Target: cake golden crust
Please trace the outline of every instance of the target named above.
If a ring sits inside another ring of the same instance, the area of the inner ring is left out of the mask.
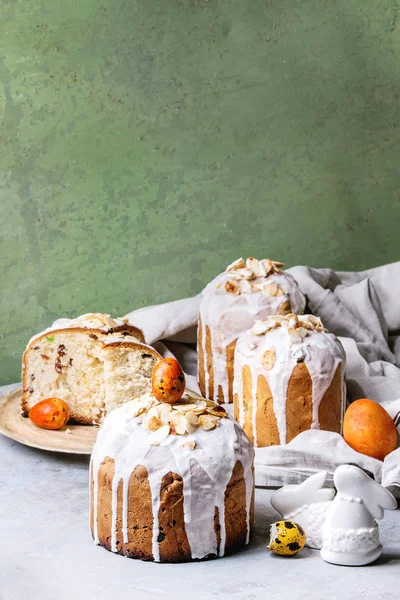
[[[129,508],[128,517],[128,542],[124,543],[122,532],[122,481],[118,482],[117,503],[117,552],[127,557],[150,561],[154,560],[152,553],[152,544],[153,526],[151,492],[146,468],[138,465],[132,474],[129,482],[128,501]],[[189,543],[185,530],[183,500],[183,478],[172,472],[168,472],[162,479],[160,496],[159,523],[159,536],[160,562],[187,562],[192,560]],[[243,526],[246,522],[246,492],[243,468],[240,462],[236,462],[232,475],[225,491],[225,516],[226,538],[225,554],[230,554],[245,546],[247,531]],[[98,472],[98,490],[97,521],[99,544],[111,551],[112,484],[115,473],[114,461],[108,456],[102,463]],[[91,470],[90,494],[91,502],[91,529],[93,537],[93,509],[94,487],[93,470]],[[220,541],[220,527],[218,510],[216,509],[214,524],[215,535],[218,540],[218,548]],[[254,498],[252,498],[250,524],[252,528]],[[215,558],[217,555],[208,555],[204,559]]]

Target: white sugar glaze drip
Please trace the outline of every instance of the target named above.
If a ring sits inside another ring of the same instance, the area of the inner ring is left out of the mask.
[[[245,365],[251,370],[253,410],[252,414],[253,432],[256,431],[256,417],[257,405],[256,388],[254,382],[258,380],[259,375],[263,375],[267,381],[273,398],[273,405],[281,444],[286,444],[286,405],[287,391],[290,378],[300,356],[302,356],[310,374],[312,382],[312,421],[311,428],[319,429],[319,406],[334,377],[337,367],[341,363],[342,395],[342,412],[344,407],[345,391],[344,377],[345,365],[345,354],[342,346],[334,335],[325,332],[309,331],[303,342],[293,343],[288,333],[287,329],[279,327],[270,330],[263,335],[258,336],[253,334],[249,331],[242,334],[238,340],[235,353],[235,376],[233,388],[233,392],[238,395],[239,422],[243,427],[245,419],[242,372]],[[271,349],[275,351],[275,364],[270,370],[265,369],[262,362],[262,357],[265,352]],[[253,445],[257,446],[257,437],[255,433]]]
[[[256,447],[258,446],[257,441],[257,425],[256,427],[257,419],[257,407],[258,409],[257,395],[258,377],[256,373],[252,371],[251,373],[252,381],[251,379],[252,392],[251,390],[252,396],[252,424],[253,442],[253,446]]]
[[[158,537],[159,525],[160,492],[163,477],[171,471],[182,477],[183,483],[185,528],[193,559],[202,558],[210,554],[224,555],[226,537],[224,517],[224,495],[237,460],[243,465],[246,493],[246,517],[249,537],[250,512],[253,487],[253,465],[254,451],[247,438],[234,420],[230,417],[220,419],[218,427],[211,431],[198,428],[194,434],[186,436],[169,435],[159,446],[149,446],[153,433],[143,426],[142,417],[132,418],[134,402],[130,402],[111,412],[106,418],[99,432],[91,460],[94,481],[93,494],[93,510],[94,542],[99,543],[97,524],[98,470],[105,457],[113,458],[115,471],[112,484],[112,512],[111,551],[117,552],[117,495],[119,483],[122,479],[122,528],[124,543],[128,542],[128,492],[130,477],[139,464],[146,468],[152,497],[153,524],[152,552],[155,561],[160,561]],[[218,552],[214,523],[215,506],[218,508],[221,540]],[[182,444],[193,439],[197,443],[194,451],[181,446]]]
[[[236,295],[225,291],[225,284],[233,278],[232,272],[224,272],[211,281],[202,292],[202,299],[200,307],[200,317],[202,325],[202,347],[204,358],[205,388],[205,395],[209,398],[209,377],[207,367],[206,332],[206,326],[210,328],[212,358],[211,356],[214,376],[214,389],[213,400],[218,400],[218,388],[222,388],[225,403],[229,399],[229,382],[226,355],[226,348],[243,332],[251,328],[256,320],[260,320],[277,313],[284,302],[289,301],[293,312],[300,314],[304,313],[305,299],[293,277],[288,273],[272,273],[267,280],[275,282],[285,293],[281,296],[271,296],[264,292],[258,291]],[[262,278],[256,278],[253,282],[261,282],[266,280]]]

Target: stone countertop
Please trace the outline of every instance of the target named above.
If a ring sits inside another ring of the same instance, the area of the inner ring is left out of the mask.
[[[94,544],[89,533],[88,518],[88,457],[50,453],[25,447],[0,435],[0,600],[62,600],[66,599],[127,600],[168,599],[213,600],[217,599],[250,600],[273,598],[303,599],[308,595],[315,599],[343,597],[347,600],[369,598],[388,600],[398,595],[400,566],[400,511],[389,511],[381,525],[381,537],[385,548],[384,555],[372,566],[353,568],[330,565],[321,560],[318,552],[305,548],[296,558],[275,557],[265,550],[269,524],[279,517],[269,505],[270,490],[256,489],[255,533],[249,547],[243,552],[222,559],[176,565],[148,563],[115,555]]]

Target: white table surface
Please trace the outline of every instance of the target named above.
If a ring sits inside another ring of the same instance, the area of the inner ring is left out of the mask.
[[[236,600],[317,598],[341,598],[345,600],[371,598],[375,600],[397,598],[400,593],[400,510],[389,511],[381,525],[381,537],[385,548],[383,556],[372,566],[355,568],[330,565],[321,560],[318,552],[306,548],[297,557],[287,558],[273,556],[265,549],[269,524],[278,518],[268,502],[272,491],[261,489],[256,490],[255,531],[252,542],[246,550],[233,556],[210,561],[176,565],[147,563],[112,554],[92,542],[88,525],[88,457],[50,453],[25,447],[0,435],[0,600],[145,600],[150,599],[201,600],[231,599]]]

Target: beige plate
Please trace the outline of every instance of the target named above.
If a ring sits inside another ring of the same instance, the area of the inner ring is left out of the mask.
[[[90,456],[99,428],[95,426],[75,425],[69,425],[57,431],[53,431],[40,428],[33,424],[29,418],[22,417],[20,406],[22,393],[21,389],[10,392],[0,398],[0,432],[5,436],[21,443],[32,447],[50,451],[77,454],[86,454]],[[66,433],[67,427],[72,433]]]

